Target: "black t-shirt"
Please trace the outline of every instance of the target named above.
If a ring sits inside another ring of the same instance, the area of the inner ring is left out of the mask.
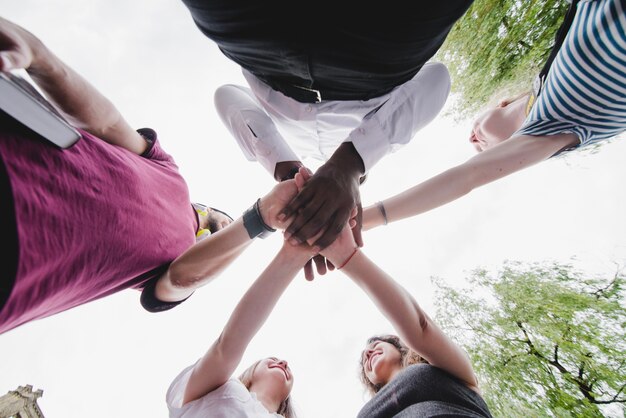
[[[324,99],[337,100],[367,99],[385,94],[397,86],[411,79],[441,46],[453,25],[470,7],[472,0],[418,1],[388,1],[377,3],[373,7],[365,3],[355,4],[351,11],[347,4],[335,10],[337,3],[228,0],[184,0],[196,24],[204,34],[215,42],[226,56],[271,86],[282,91],[281,86],[288,84],[320,90]]]
[[[426,364],[416,364],[407,367],[399,373],[362,407],[358,414],[357,418],[383,418],[392,417],[403,418],[426,417],[493,418],[484,400],[479,394],[451,375],[439,368]]]

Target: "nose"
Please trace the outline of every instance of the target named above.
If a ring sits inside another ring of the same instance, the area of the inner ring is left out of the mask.
[[[476,129],[476,125],[475,124],[472,128],[469,138],[470,143],[472,143],[473,144],[478,142],[478,138],[476,136],[476,132],[475,134]]]
[[[288,362],[285,360],[281,359],[277,361],[277,365],[278,364],[286,368],[290,367],[288,366]]]

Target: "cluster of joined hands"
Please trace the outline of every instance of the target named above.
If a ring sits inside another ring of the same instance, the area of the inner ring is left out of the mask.
[[[353,248],[362,247],[361,222],[362,211],[360,202],[354,202],[349,195],[346,202],[339,202],[328,203],[331,197],[325,193],[321,196],[321,202],[314,200],[316,193],[322,185],[328,182],[336,183],[335,179],[328,179],[324,175],[314,178],[312,173],[307,167],[301,167],[293,180],[287,181],[275,188],[277,200],[282,207],[277,214],[270,213],[268,217],[276,221],[278,228],[284,230],[284,239],[294,246],[306,247],[314,256],[304,265],[304,272],[307,280],[314,280],[313,262],[315,264],[317,273],[321,275],[336,268],[335,264],[324,256],[324,250],[342,236],[342,241],[350,240]],[[348,212],[341,208],[347,204],[352,206]],[[347,227],[351,234],[342,233]],[[320,213],[328,205],[327,211],[321,215]],[[328,222],[324,224],[325,217],[330,217]],[[320,190],[328,190],[322,186]],[[316,178],[321,180],[315,183]],[[356,195],[358,196],[358,184]]]

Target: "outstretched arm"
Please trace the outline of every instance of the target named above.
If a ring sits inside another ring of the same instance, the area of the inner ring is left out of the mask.
[[[561,134],[552,136],[516,136],[478,154],[462,164],[447,170],[407,190],[387,199],[382,202],[386,212],[388,223],[414,216],[438,207],[455,200],[467,194],[474,189],[547,159],[562,149],[575,144],[578,140],[574,134]],[[363,220],[363,229],[367,230],[384,224],[384,219],[377,205],[372,205],[364,209]]]
[[[280,251],[240,300],[219,337],[200,360],[196,364],[185,389],[183,404],[199,398],[221,386],[229,379],[238,366],[249,343],[267,319],[286,288],[301,269],[304,262],[310,258],[312,253],[308,248],[294,247],[285,242]]]
[[[468,357],[462,348],[444,334],[437,325],[420,307],[413,297],[399,284],[383,271],[364,254],[356,245],[352,239],[350,233],[346,231],[341,234],[337,241],[322,252],[336,265],[343,266],[342,271],[356,283],[370,298],[382,313],[392,324],[400,338],[410,347],[417,352],[432,365],[445,370],[468,384],[471,388],[477,388],[477,381]]]
[[[113,104],[86,80],[63,62],[54,54],[34,35],[20,26],[0,17],[0,71],[7,71],[24,68],[46,95],[67,118],[70,123],[89,132],[110,143],[123,147],[136,154],[142,154],[147,148],[148,144],[135,130],[131,128]]]
[[[249,246],[252,241],[244,225],[243,218],[241,217],[227,226],[194,245],[173,261],[166,272],[158,279],[155,296],[161,301],[170,302],[180,301],[191,295],[196,289],[203,286],[219,275],[226,268]],[[259,208],[264,223],[273,228],[284,228],[283,224],[277,220],[278,213],[284,206],[298,191],[294,180],[288,180],[278,184],[266,195],[260,199]]]

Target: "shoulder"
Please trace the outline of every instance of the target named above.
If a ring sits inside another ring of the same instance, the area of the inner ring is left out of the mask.
[[[248,402],[252,397],[248,390],[239,379],[233,377],[228,380],[222,385],[198,399],[194,401],[188,402],[185,406],[201,401],[205,402],[222,399],[235,399],[241,402]],[[166,401],[169,407],[174,409],[183,407],[183,399],[186,387],[194,368],[195,364],[192,364],[181,371],[171,383],[166,395]]]
[[[182,406],[185,389],[195,365],[194,363],[181,371],[174,379],[171,383],[167,391],[166,396],[166,400],[168,407],[173,408],[181,408]]]
[[[158,135],[156,131],[150,128],[141,128],[136,131],[147,144],[147,148],[140,156],[149,159],[162,161],[170,163],[174,163],[173,157],[163,150],[160,143]]]

